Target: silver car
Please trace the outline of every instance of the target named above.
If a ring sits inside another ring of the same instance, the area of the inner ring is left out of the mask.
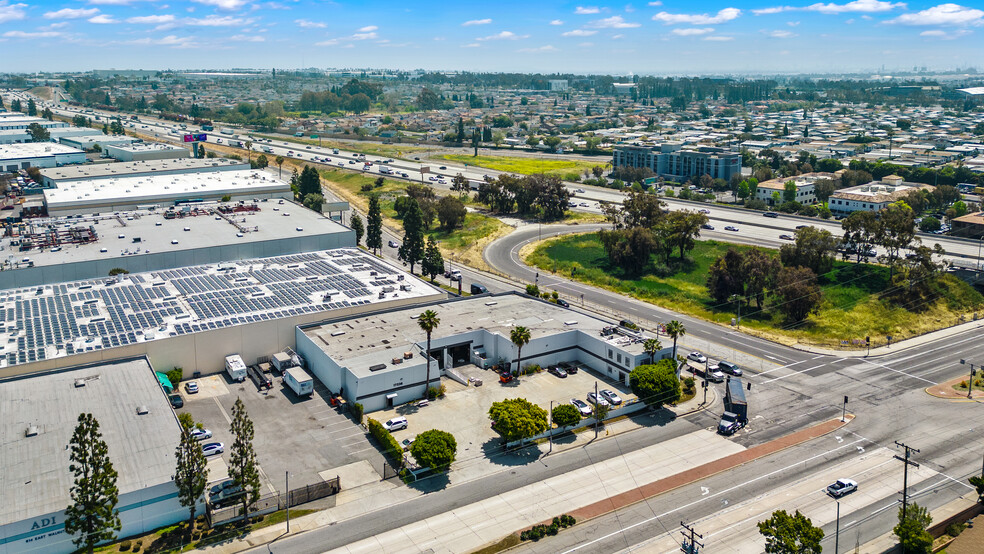
[[[600,391],[600,396],[610,404],[614,406],[618,406],[623,402],[619,395],[613,391],[608,389],[604,389]]]

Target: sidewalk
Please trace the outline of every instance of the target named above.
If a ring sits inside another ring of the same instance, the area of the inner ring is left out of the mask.
[[[955,389],[954,387],[962,382],[969,381],[969,375],[964,375],[926,388],[925,391],[930,395],[942,399],[971,401],[984,399],[984,391],[973,389],[969,399],[966,392]],[[975,380],[979,378],[975,376]]]

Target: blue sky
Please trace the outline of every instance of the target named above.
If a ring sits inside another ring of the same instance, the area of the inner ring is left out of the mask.
[[[723,2],[679,0],[591,3],[497,1],[488,3],[435,1],[431,2],[280,0],[87,0],[66,2],[47,0],[0,0],[0,71],[260,67],[352,67],[454,69],[481,71],[534,71],[697,74],[706,73],[879,71],[883,64],[888,72],[920,66],[943,69],[973,65],[984,69],[984,2],[956,3],[867,0],[821,3],[790,1]]]

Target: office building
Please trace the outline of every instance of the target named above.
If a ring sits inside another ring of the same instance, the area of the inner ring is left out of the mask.
[[[621,145],[614,149],[613,160],[613,168],[625,167],[648,168],[660,177],[681,182],[691,178],[698,178],[705,175],[730,181],[732,175],[741,174],[741,157],[739,153],[729,152],[721,148],[713,147],[702,147],[683,149],[681,143],[665,143],[655,147]]]

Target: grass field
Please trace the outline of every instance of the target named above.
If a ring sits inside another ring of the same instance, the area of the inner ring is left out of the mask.
[[[871,335],[873,344],[885,344],[887,335],[899,340],[959,323],[971,313],[984,307],[984,297],[967,284],[950,275],[943,276],[946,296],[927,306],[900,306],[878,297],[889,281],[888,267],[836,262],[833,271],[821,281],[824,297],[820,312],[797,324],[787,324],[780,314],[747,305],[742,312],[742,328],[763,336],[788,343],[797,342],[826,345],[840,345],[843,340],[851,341]],[[568,276],[574,267],[577,280],[635,297],[674,310],[727,325],[736,314],[734,304],[717,305],[707,292],[705,285],[709,266],[730,248],[745,250],[752,248],[713,241],[700,241],[684,263],[668,276],[658,277],[652,274],[633,279],[625,278],[620,268],[611,267],[596,232],[548,239],[533,249],[524,259],[529,265]]]
[[[562,177],[571,173],[580,175],[585,170],[599,165],[603,167],[608,160],[604,159],[596,163],[567,160],[545,160],[523,157],[497,156],[444,155],[443,155],[438,158],[458,163],[481,167],[500,171],[526,175],[541,173],[556,175]]]

